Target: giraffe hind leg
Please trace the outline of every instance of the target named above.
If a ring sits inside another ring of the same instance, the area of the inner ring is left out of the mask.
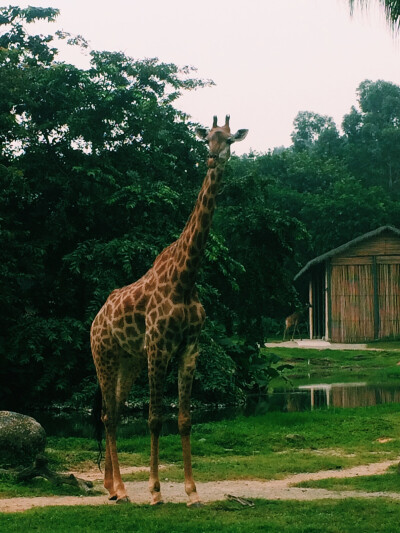
[[[107,361],[109,365],[96,365],[103,398],[102,419],[105,427],[106,437],[105,471],[104,478],[104,486],[109,491],[109,500],[116,500],[117,503],[129,500],[120,472],[116,443],[117,437],[117,429],[123,405],[127,399],[131,388],[143,365],[145,358],[136,358],[116,345],[113,350],[100,355],[101,362]],[[107,368],[106,372],[101,371],[102,368]],[[109,364],[111,360],[113,364]]]
[[[163,389],[166,373],[170,357],[169,353],[157,347],[157,343],[149,342],[147,350],[148,352],[148,370],[150,394],[149,411],[149,418],[148,422],[150,431],[151,439],[150,471],[149,484],[149,488],[151,495],[151,505],[156,505],[163,502],[159,477],[159,438],[162,426],[162,411]]]
[[[200,499],[198,495],[192,471],[191,448],[190,436],[191,430],[191,422],[190,405],[192,385],[198,354],[197,346],[186,349],[186,351],[182,356],[179,368],[178,380],[179,406],[178,427],[181,438],[184,466],[185,486],[185,490],[188,496],[189,500],[187,505],[196,507],[201,505]]]

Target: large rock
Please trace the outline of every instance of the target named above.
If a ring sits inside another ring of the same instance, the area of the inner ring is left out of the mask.
[[[27,466],[32,464],[37,454],[44,452],[46,441],[46,434],[44,429],[34,418],[24,415],[8,411],[0,411],[0,467],[8,467]]]

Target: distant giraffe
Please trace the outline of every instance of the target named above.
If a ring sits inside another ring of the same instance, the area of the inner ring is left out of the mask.
[[[163,387],[168,364],[172,356],[178,358],[179,364],[178,384],[179,402],[178,426],[182,443],[186,492],[189,498],[188,505],[200,503],[192,473],[190,438],[191,426],[190,403],[192,384],[198,353],[198,340],[205,318],[205,312],[198,298],[195,282],[201,259],[204,252],[216,204],[216,197],[220,189],[224,166],[230,155],[230,144],[245,139],[248,130],[239,130],[234,136],[230,132],[228,115],[224,126],[218,128],[216,116],[211,130],[200,128],[196,132],[209,146],[208,170],[194,208],[179,239],[161,252],[148,272],[135,283],[112,292],[94,320],[91,329],[91,347],[102,396],[102,418],[106,432],[106,446],[104,486],[109,492],[109,498],[118,502],[129,501],[120,472],[116,444],[116,432],[122,405],[127,399],[133,383],[147,363],[150,389],[149,424],[151,438],[150,480],[151,504],[162,503],[158,470],[159,438],[162,422],[162,405]]]
[[[303,307],[287,317],[285,320],[285,327],[283,336],[283,340],[286,340],[286,335],[289,331],[293,327],[291,340],[293,340],[295,335],[296,329],[298,330],[298,326],[304,321],[307,315],[306,314],[311,306],[312,305],[308,304]]]

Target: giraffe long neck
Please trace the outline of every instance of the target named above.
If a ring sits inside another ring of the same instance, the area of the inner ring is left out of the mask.
[[[200,191],[194,208],[181,235],[176,243],[176,255],[178,263],[178,275],[182,284],[187,287],[194,285],[195,280],[201,259],[204,253],[216,205],[216,198],[221,186],[223,167],[218,165],[214,168],[209,168]]]

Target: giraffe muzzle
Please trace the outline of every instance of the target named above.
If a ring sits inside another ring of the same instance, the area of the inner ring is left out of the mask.
[[[211,154],[210,153],[207,162],[208,169],[209,168],[214,168],[216,167],[219,160],[219,156],[217,155]]]

